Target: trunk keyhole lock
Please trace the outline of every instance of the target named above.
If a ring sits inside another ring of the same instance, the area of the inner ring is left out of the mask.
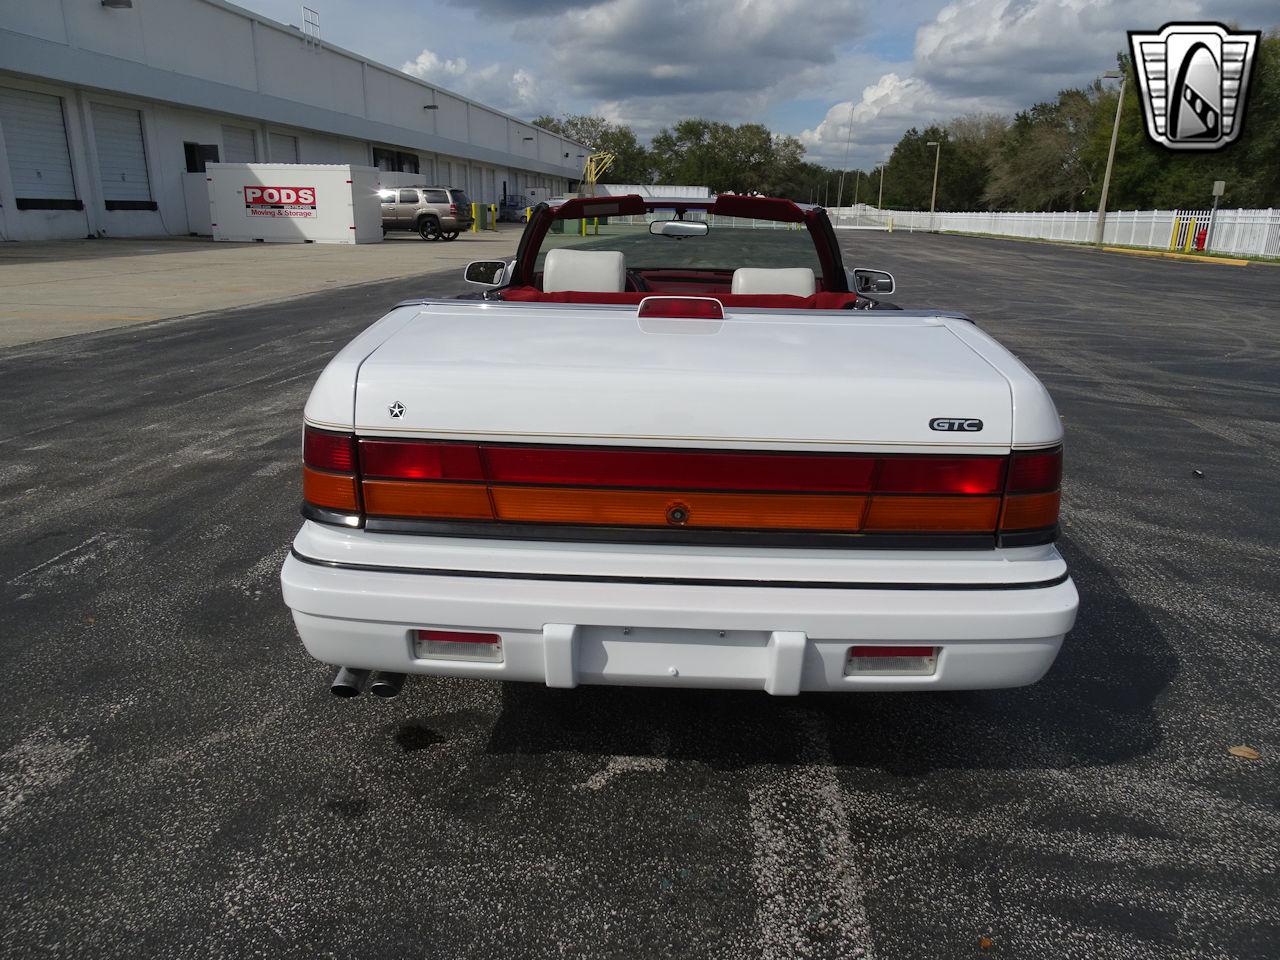
[[[689,509],[685,504],[677,503],[669,507],[666,515],[668,523],[675,525],[683,525],[687,523],[689,518]]]

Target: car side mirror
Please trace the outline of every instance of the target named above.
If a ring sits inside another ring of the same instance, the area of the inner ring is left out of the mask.
[[[677,238],[681,239],[692,236],[705,236],[709,231],[709,224],[704,221],[667,220],[650,222],[649,233],[653,235]]]
[[[465,269],[464,274],[465,280],[470,283],[490,287],[495,287],[502,284],[507,265],[506,261],[496,260],[482,260],[469,263]]]
[[[885,271],[863,268],[856,268],[850,272],[852,281],[851,286],[854,293],[869,295],[873,294],[886,295],[894,293],[896,286],[893,275]]]

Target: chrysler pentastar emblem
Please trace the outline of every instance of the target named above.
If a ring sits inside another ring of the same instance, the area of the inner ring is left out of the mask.
[[[389,413],[392,418],[398,419],[402,417],[405,411],[404,405],[400,401],[396,401],[388,406]]]
[[[1141,93],[1140,99],[1150,139],[1172,150],[1210,151],[1219,149],[1238,139],[1242,129],[1247,93],[1260,33],[1256,31],[1232,31],[1218,23],[1168,23],[1157,33],[1129,32],[1132,57]]]

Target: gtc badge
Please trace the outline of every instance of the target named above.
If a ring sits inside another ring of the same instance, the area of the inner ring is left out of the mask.
[[[1216,23],[1168,23],[1157,33],[1129,32],[1131,51],[1140,89],[1147,133],[1153,141],[1170,149],[1207,151],[1219,149],[1236,140],[1242,130],[1247,93],[1260,32],[1233,32]]]
[[[402,417],[405,411],[404,405],[400,401],[396,401],[388,406],[389,413],[392,418],[398,419]]]
[[[929,425],[931,430],[943,432],[977,432],[983,430],[983,420],[975,418],[959,418],[939,417],[930,420]]]

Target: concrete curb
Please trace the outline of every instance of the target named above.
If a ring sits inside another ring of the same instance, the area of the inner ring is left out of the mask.
[[[1251,260],[1243,259],[1205,256],[1172,252],[1105,246],[1101,250],[1110,253],[1118,253],[1142,256],[1157,257],[1176,260],[1240,266],[1246,266],[1250,264]]]

